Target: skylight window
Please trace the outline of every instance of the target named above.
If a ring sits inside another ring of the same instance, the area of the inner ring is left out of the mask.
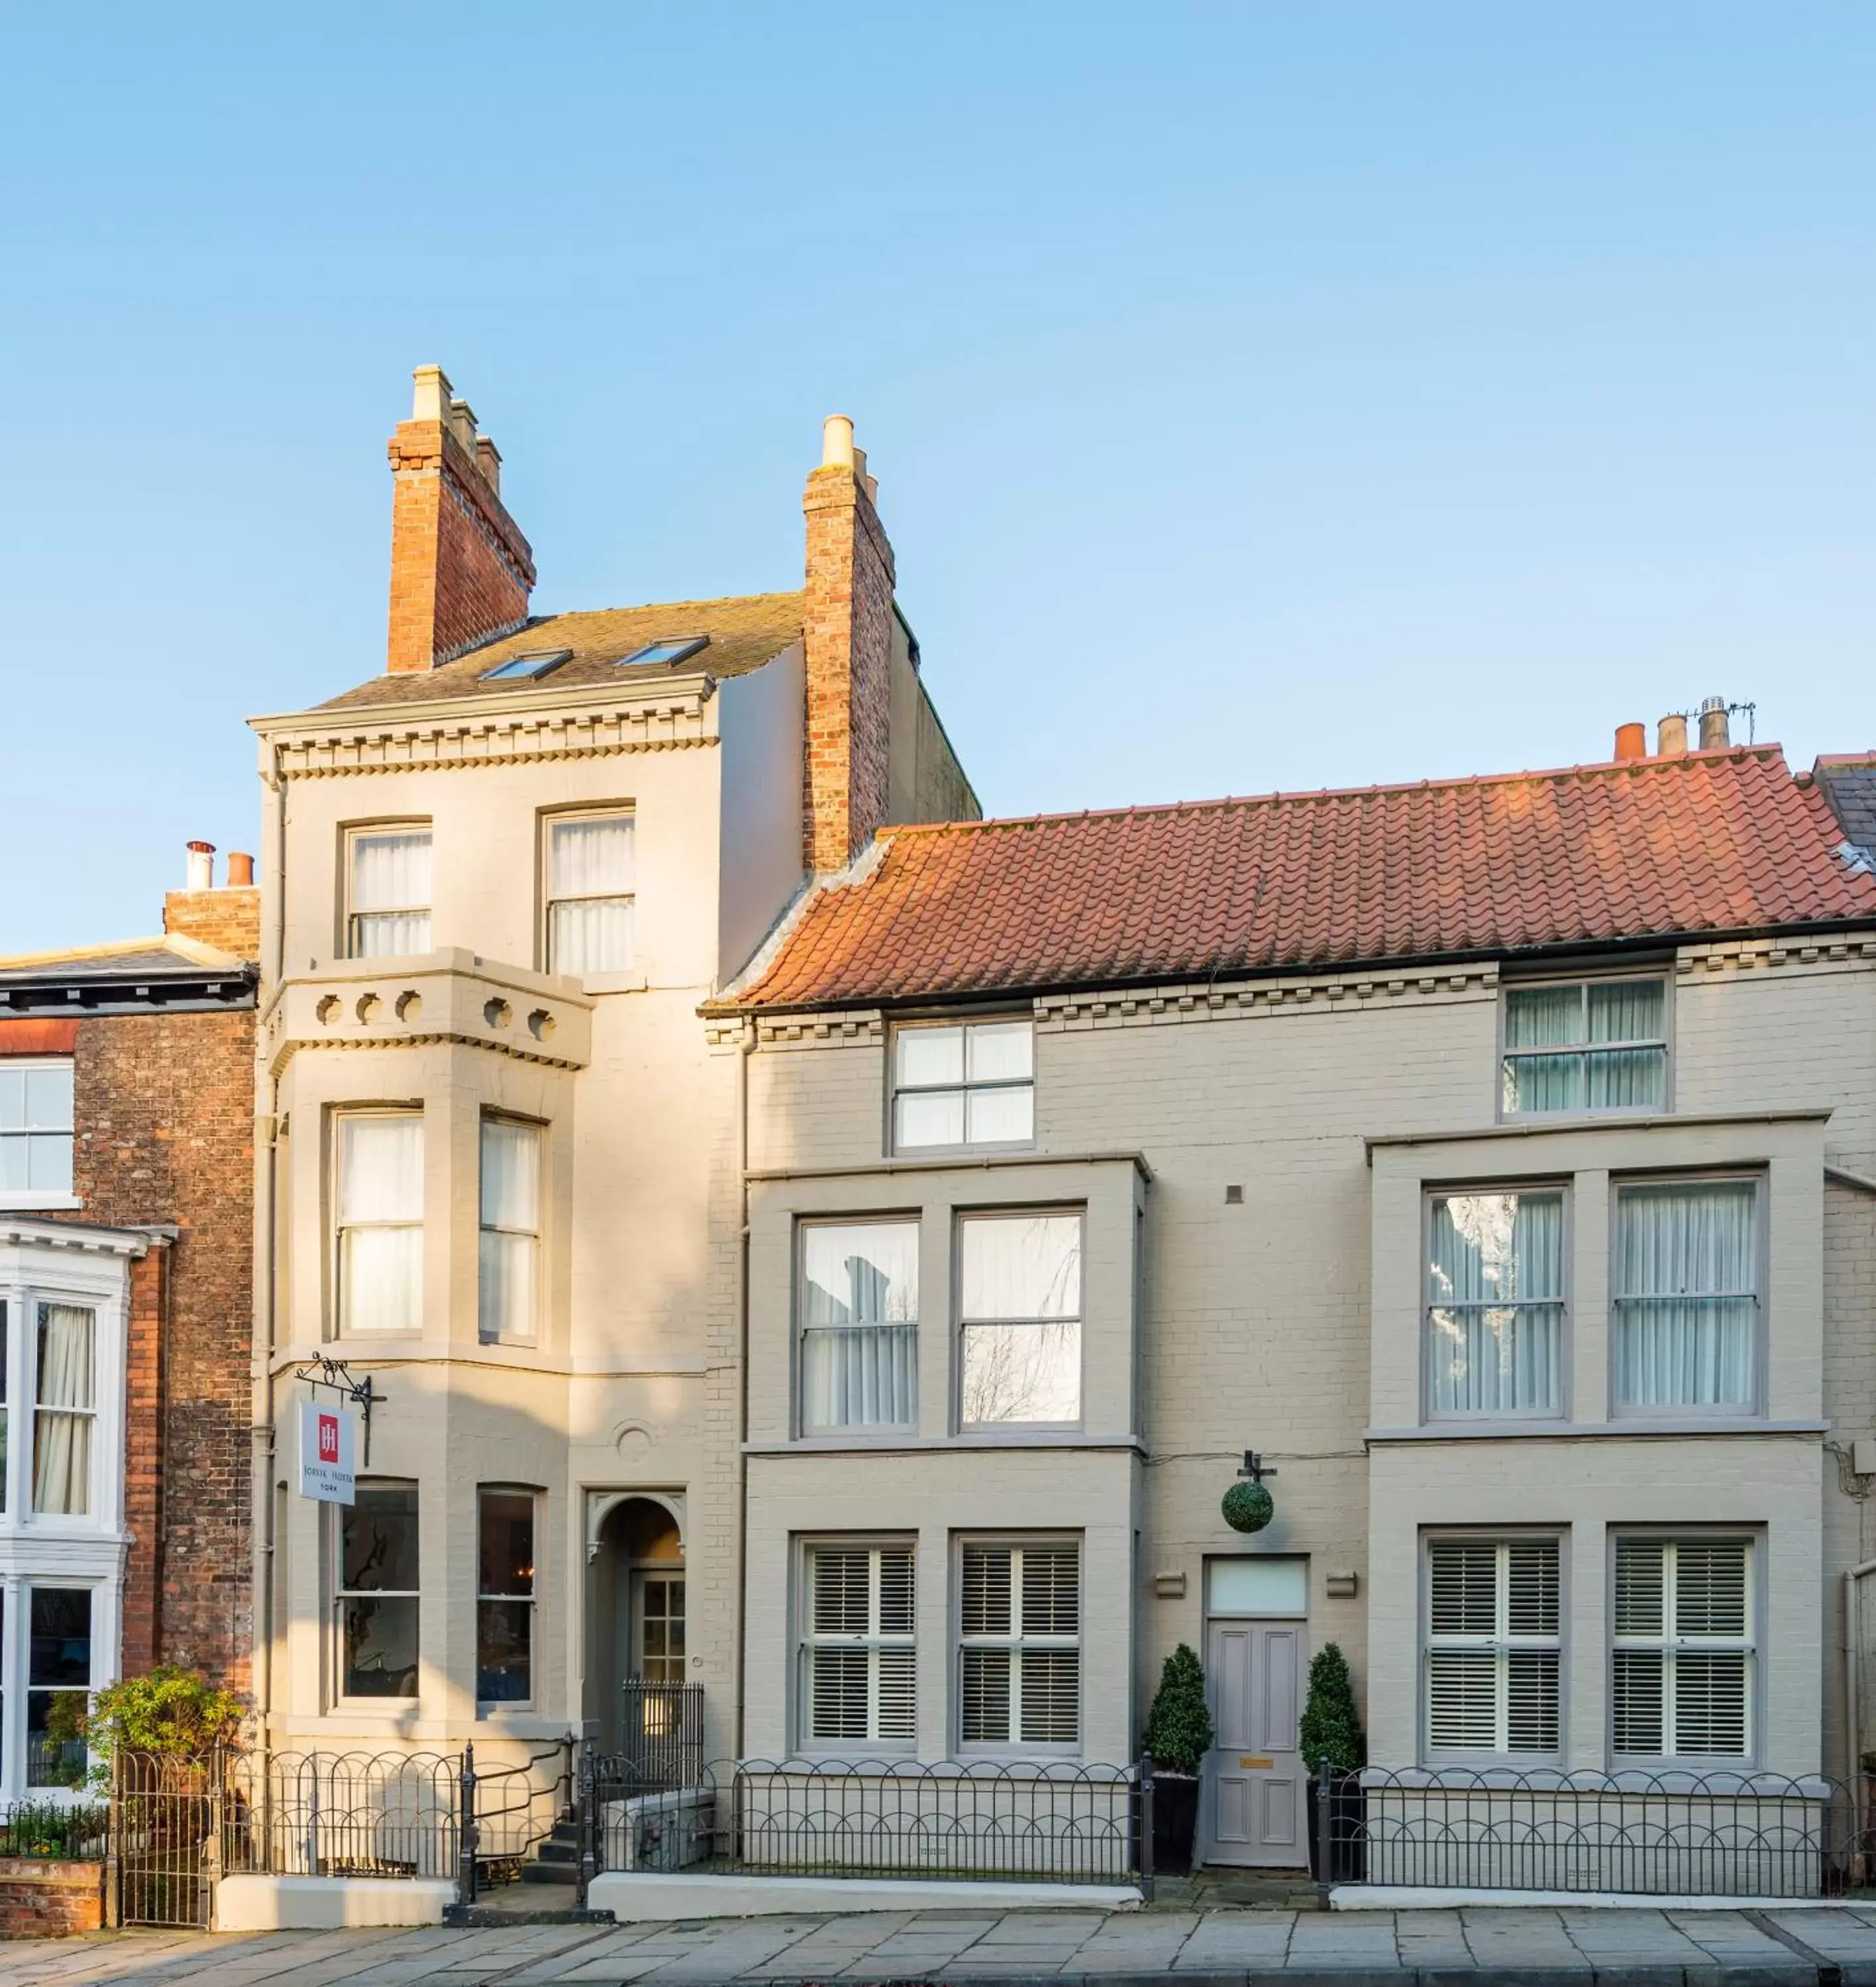
[[[674,664],[687,659],[707,646],[707,635],[687,638],[670,638],[652,643],[619,659],[619,666],[652,664]]]
[[[563,649],[513,656],[481,674],[481,681],[542,678],[571,658],[572,650]]]

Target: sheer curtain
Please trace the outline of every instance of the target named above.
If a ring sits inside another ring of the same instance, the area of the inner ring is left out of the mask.
[[[1645,1042],[1660,1039],[1665,1034],[1665,987],[1660,981],[1616,981],[1591,984],[1588,989],[1588,1027],[1591,1049],[1587,1057],[1587,1098],[1591,1108],[1644,1106],[1661,1103],[1665,1095],[1665,1047],[1598,1050],[1596,1044]]]
[[[351,897],[353,955],[361,957],[404,956],[427,951],[430,944],[431,886],[431,836],[427,831],[355,835],[352,842]]]
[[[486,1118],[481,1126],[479,1312],[481,1336],[484,1339],[532,1336],[535,1330],[535,1272],[538,1223],[539,1132],[536,1126]]]
[[[1614,1375],[1617,1402],[1624,1406],[1748,1407],[1753,1400],[1758,1277],[1756,1189],[1749,1180],[1627,1189],[1618,1199]]]
[[[34,1464],[34,1508],[40,1513],[78,1515],[89,1512],[93,1417],[96,1405],[94,1369],[95,1314],[87,1307],[46,1302],[39,1306],[37,1382]]]
[[[802,1230],[802,1422],[808,1430],[870,1426],[910,1426],[916,1418],[917,1224],[899,1223],[809,1226]]]
[[[1553,1415],[1560,1412],[1560,1373],[1564,1290],[1563,1197],[1560,1193],[1453,1195],[1433,1203],[1427,1310],[1430,1412],[1442,1415]]]
[[[553,823],[550,845],[550,963],[552,970],[569,973],[629,970],[633,960],[633,822],[628,815]]]
[[[1579,1108],[1582,1101],[1581,1057],[1571,1051],[1582,1039],[1582,987],[1577,984],[1551,987],[1514,987],[1506,991],[1505,1046],[1507,1051],[1559,1048],[1558,1054],[1507,1054],[1504,1065],[1504,1107],[1509,1112],[1536,1112]]]
[[[339,1196],[341,1321],[344,1330],[417,1333],[421,1327],[423,1125],[420,1115],[354,1116],[342,1120]]]

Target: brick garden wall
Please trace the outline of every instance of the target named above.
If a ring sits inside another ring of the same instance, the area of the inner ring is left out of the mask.
[[[96,1863],[48,1861],[19,1858],[0,1858],[0,1940],[67,1936],[99,1931],[102,1925],[103,1866]]]

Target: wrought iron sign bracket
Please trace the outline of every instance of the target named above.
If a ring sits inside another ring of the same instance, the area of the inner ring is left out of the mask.
[[[1257,1452],[1247,1449],[1244,1452],[1243,1464],[1237,1473],[1238,1477],[1261,1484],[1267,1477],[1273,1477],[1279,1473],[1275,1466],[1264,1463],[1261,1457]]]
[[[345,1361],[322,1356],[295,1368],[292,1378],[307,1383],[315,1394],[322,1390],[330,1391],[360,1409],[363,1430],[363,1467],[369,1467],[371,1423],[373,1405],[386,1398],[376,1390],[374,1376],[368,1372],[362,1380],[354,1378]]]

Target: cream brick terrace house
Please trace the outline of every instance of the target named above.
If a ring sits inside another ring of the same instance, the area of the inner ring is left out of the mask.
[[[1355,1669],[1376,1766],[1420,1771],[1750,1769],[1800,1776],[1849,1765],[1841,1575],[1870,1559],[1876,1345],[1876,859],[1846,825],[1876,790],[1869,761],[1793,775],[1776,746],[1730,746],[1719,711],[1690,752],[1683,720],[1625,728],[1611,764],[1412,786],[885,831],[845,875],[824,881],[711,1021],[720,1054],[747,1054],[749,1239],[744,1745],[753,1754],[1048,1762],[1131,1759],[1162,1658],[1182,1640],[1203,1652],[1218,1729],[1203,1800],[1200,1852],[1220,1864],[1301,1862],[1297,1714],[1311,1652],[1334,1641]],[[1274,1522],[1250,1538],[1227,1527],[1220,1504],[1250,1450],[1274,1466]]]
[[[813,872],[839,871],[882,822],[976,815],[977,806],[926,696],[863,455],[837,417],[806,486],[806,577],[801,591],[529,618],[533,555],[500,498],[498,453],[433,367],[391,441],[394,506],[388,669],[316,709],[255,720],[265,794],[256,1422],[273,1432],[257,1464],[258,1692],[274,1744],[521,1749],[579,1731],[616,1745],[623,1679],[702,1684],[710,1753],[737,1749],[742,1398],[738,1282],[742,1060],[712,1051],[697,1010],[739,972]],[[321,1506],[297,1495],[294,1374],[324,1357],[376,1395],[354,1506]]]

